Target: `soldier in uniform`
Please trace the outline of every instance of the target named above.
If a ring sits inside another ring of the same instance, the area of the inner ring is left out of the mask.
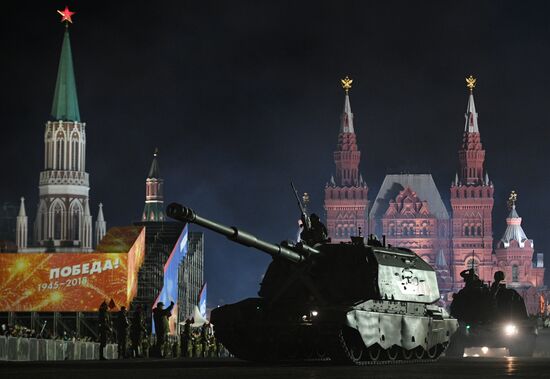
[[[127,348],[128,333],[129,321],[127,315],[126,307],[122,306],[120,310],[117,314],[117,322],[116,324],[117,334],[118,354],[119,358],[126,358]]]
[[[147,329],[145,323],[143,311],[139,304],[134,312],[131,324],[130,331],[130,337],[131,339],[133,356],[137,358],[145,354],[140,354],[140,348],[142,348],[143,340],[147,333]]]
[[[201,339],[202,349],[201,354],[202,352],[202,357],[207,357],[209,354],[209,348],[210,340],[212,333],[211,324],[207,321],[202,325],[201,330]]]
[[[191,340],[191,321],[190,319],[186,319],[180,338],[181,340],[181,353],[182,357],[189,357],[190,355],[190,351],[189,347]]]
[[[104,360],[106,359],[104,355],[104,350],[108,341],[109,335],[112,331],[110,315],[108,311],[108,306],[106,302],[107,301],[103,301],[99,308],[98,319],[98,330],[100,346],[99,345],[100,355],[100,360]]]
[[[505,279],[505,275],[503,271],[496,271],[494,274],[494,281],[491,285],[490,292],[492,296],[492,297],[496,298],[498,294],[500,289],[506,285],[500,283]]]
[[[460,276],[464,279],[465,285],[465,287],[470,288],[477,288],[481,287],[482,283],[479,278],[477,274],[475,273],[475,269],[466,269],[468,270],[463,270],[460,274]]]
[[[320,220],[319,216],[314,213],[312,213],[310,217],[310,229],[304,228],[300,235],[301,240],[305,241],[305,243],[312,246],[318,243],[321,243],[326,241],[328,237],[328,232],[326,227]],[[303,221],[303,225],[307,225],[306,220],[301,220]]]
[[[161,301],[157,303],[157,307],[153,309],[153,316],[155,324],[155,329],[157,340],[156,347],[161,357],[166,356],[165,351],[167,335],[169,331],[169,317],[171,316],[171,312],[174,306],[173,300],[168,308],[164,309],[164,305]]]

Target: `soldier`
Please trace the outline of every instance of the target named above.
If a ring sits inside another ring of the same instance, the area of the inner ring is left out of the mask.
[[[181,340],[181,353],[182,357],[189,357],[190,355],[189,346],[191,339],[191,321],[190,319],[186,319],[180,338]]]
[[[164,309],[164,305],[161,301],[157,303],[157,307],[153,309],[153,316],[155,324],[155,329],[157,340],[156,347],[161,357],[163,357],[166,355],[164,350],[165,346],[166,338],[169,331],[169,317],[171,316],[171,312],[174,306],[173,300],[168,308]]]
[[[499,290],[503,287],[505,287],[505,285],[500,283],[505,279],[505,275],[503,271],[496,271],[494,274],[494,281],[491,286],[490,290],[491,296],[495,298],[498,296]]]
[[[132,353],[135,358],[139,357],[145,354],[140,354],[140,349],[142,346],[144,337],[147,333],[147,329],[145,323],[143,315],[143,311],[141,305],[138,305],[134,312],[131,324],[130,332],[130,336],[132,345]]]
[[[328,232],[326,227],[320,220],[319,216],[314,213],[313,212],[309,218],[311,225],[309,229],[305,228],[304,229],[300,236],[303,241],[307,244],[312,246],[318,243],[326,242],[328,236]],[[308,223],[303,222],[304,226]]]
[[[460,274],[460,276],[464,279],[465,285],[465,287],[470,288],[474,288],[481,287],[482,283],[476,273],[474,269],[466,269],[468,270],[463,270]]]
[[[117,314],[117,321],[116,326],[117,332],[118,354],[119,358],[126,358],[127,346],[128,333],[128,329],[129,323],[125,306],[122,306],[120,310]]]
[[[201,330],[201,339],[202,349],[201,354],[202,352],[202,357],[207,357],[209,352],[209,346],[210,340],[212,333],[211,324],[207,321],[202,325]]]
[[[107,301],[103,301],[99,308],[98,321],[98,331],[100,344],[99,348],[100,352],[100,360],[104,360],[106,359],[104,355],[104,350],[108,341],[108,337],[112,330],[111,324],[110,315],[108,311],[108,306],[106,302]]]

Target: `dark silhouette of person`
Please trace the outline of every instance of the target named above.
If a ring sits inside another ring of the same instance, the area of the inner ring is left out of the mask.
[[[119,358],[126,358],[127,349],[128,331],[129,321],[127,315],[126,307],[122,306],[120,310],[117,314],[116,326],[117,334],[118,354]]]
[[[161,357],[165,357],[165,349],[167,337],[169,330],[169,317],[171,316],[171,312],[174,306],[174,302],[172,301],[169,307],[168,306],[165,310],[163,302],[158,302],[156,308],[153,309],[153,318],[155,323],[156,343],[156,347]]]
[[[135,357],[139,357],[146,354],[140,354],[140,349],[143,344],[143,340],[147,334],[147,330],[146,326],[142,306],[138,305],[133,314],[130,330],[130,336],[132,347],[132,355]]]
[[[181,353],[182,357],[189,357],[190,355],[189,346],[192,338],[191,327],[191,321],[188,317],[185,322],[180,338],[181,338]]]
[[[496,271],[494,274],[494,281],[491,285],[490,292],[492,296],[496,298],[498,296],[499,290],[503,287],[505,287],[505,285],[500,283],[505,279],[505,275],[503,271]]]
[[[100,346],[99,345],[100,355],[100,360],[105,360],[104,351],[109,338],[109,334],[111,333],[112,329],[110,315],[108,311],[108,306],[106,302],[107,301],[103,301],[99,307],[98,318],[98,330]]]
[[[318,243],[322,243],[326,241],[328,237],[328,232],[326,227],[320,220],[319,216],[314,213],[312,213],[310,217],[310,229],[305,228],[300,235],[301,240],[302,240],[308,245],[312,246]]]

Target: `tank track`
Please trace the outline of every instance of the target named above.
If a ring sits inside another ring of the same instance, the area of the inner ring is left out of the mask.
[[[360,337],[353,334],[354,330],[348,327],[349,330],[343,329],[339,330],[334,337],[330,351],[331,360],[336,363],[360,366],[423,363],[428,363],[437,361],[446,348],[448,344],[438,344],[428,351],[420,346],[413,351],[407,351],[396,345],[387,350],[383,349],[379,345],[375,345],[368,348],[360,341]]]
[[[327,342],[325,347],[315,348],[315,344],[286,340],[283,344],[274,337],[267,346],[265,336],[260,337],[261,332],[245,335],[224,330],[219,336],[222,343],[237,358],[250,361],[270,363],[277,362],[324,361],[329,359],[336,364],[361,366],[376,365],[385,365],[435,362],[445,350],[447,344],[438,344],[428,352],[419,346],[415,351],[404,352],[400,347],[395,345],[387,351],[377,345],[368,350],[361,341],[357,340],[358,336],[354,337],[355,330],[346,327],[333,333],[325,334],[323,339]],[[288,349],[289,344],[297,349],[292,351]],[[379,349],[377,354],[371,349]],[[358,351],[356,346],[360,347],[361,351]],[[254,339],[253,335],[261,338]]]

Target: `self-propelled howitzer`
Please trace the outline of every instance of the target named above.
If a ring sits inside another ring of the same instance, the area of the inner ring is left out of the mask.
[[[178,204],[171,204],[167,210],[168,216],[178,220],[197,224],[224,235],[233,241],[268,253],[274,258],[264,276],[259,292],[259,298],[252,298],[214,309],[211,314],[217,338],[236,357],[256,361],[330,358],[335,361],[361,365],[385,361],[407,361],[435,359],[445,350],[451,335],[457,329],[457,321],[449,317],[445,310],[433,304],[439,300],[439,292],[434,269],[411,250],[388,247],[373,239],[366,242],[362,237],[352,237],[350,242],[334,244],[325,241],[311,246],[301,243],[271,244],[236,228],[222,225],[199,216],[193,211]]]

